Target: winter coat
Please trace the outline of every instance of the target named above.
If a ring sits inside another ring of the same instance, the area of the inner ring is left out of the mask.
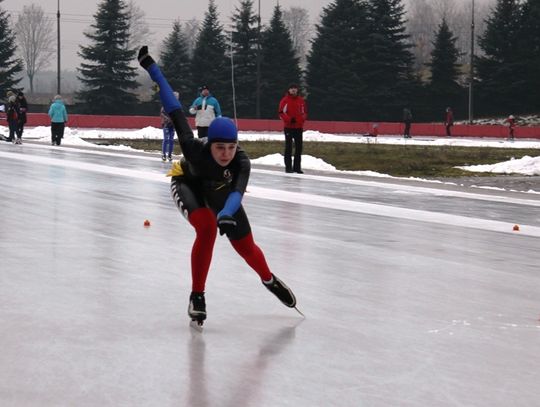
[[[283,122],[285,128],[303,128],[304,123],[307,118],[307,107],[303,97],[298,95],[294,96],[288,93],[280,100],[278,112],[279,116]]]
[[[51,119],[52,124],[53,123],[64,123],[68,121],[68,118],[67,111],[64,104],[62,100],[55,100],[51,105],[49,109],[48,114]]]
[[[27,116],[28,104],[26,99],[24,96],[21,98],[17,97],[17,100],[19,108],[19,123],[25,124],[27,121]]]
[[[410,109],[406,108],[403,111],[403,121],[406,122],[411,122],[412,120],[412,114]]]
[[[445,124],[448,125],[453,125],[454,121],[453,113],[452,111],[448,111],[447,113],[446,111]]]
[[[510,129],[514,129],[515,127],[515,118],[510,118],[510,117],[505,120],[505,121],[507,125]]]
[[[6,120],[7,120],[9,124],[17,124],[19,119],[19,110],[17,104],[12,102],[9,102],[6,109]]]
[[[195,115],[195,123],[197,127],[208,127],[213,120],[217,117],[221,117],[222,115],[221,109],[219,103],[216,98],[209,94],[208,96],[202,96],[202,95],[195,99],[191,106],[190,105],[189,112],[193,115]]]

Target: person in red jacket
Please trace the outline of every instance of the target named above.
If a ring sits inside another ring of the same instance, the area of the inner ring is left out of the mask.
[[[279,116],[283,122],[284,126],[285,142],[284,160],[285,164],[285,172],[290,173],[295,172],[301,174],[303,173],[301,166],[301,157],[303,145],[303,126],[307,116],[307,108],[303,97],[299,95],[299,87],[295,84],[291,84],[288,89],[287,93],[280,101],[278,110]],[[292,159],[292,146],[294,140],[294,162]]]
[[[509,129],[509,135],[508,140],[510,141],[514,141],[514,131],[516,124],[515,118],[513,115],[509,115],[509,116],[505,121],[505,122]]]
[[[453,126],[454,120],[453,112],[451,108],[449,107],[448,106],[446,110],[445,121],[446,133],[447,137],[451,137],[451,127]]]

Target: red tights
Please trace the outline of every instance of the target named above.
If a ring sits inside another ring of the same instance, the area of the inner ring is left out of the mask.
[[[207,277],[212,257],[214,245],[217,234],[216,218],[213,212],[208,208],[200,208],[191,213],[188,220],[195,229],[196,235],[191,254],[192,282],[192,291],[197,292],[204,292]],[[231,244],[237,252],[246,262],[251,267],[255,270],[262,280],[267,281],[271,279],[272,275],[262,251],[256,244],[250,232],[248,235],[238,240],[230,240]]]

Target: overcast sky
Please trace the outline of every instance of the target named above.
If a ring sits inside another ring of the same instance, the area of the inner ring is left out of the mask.
[[[61,26],[61,49],[62,69],[74,70],[81,62],[77,54],[80,44],[87,45],[87,41],[83,34],[90,26],[94,20],[93,16],[97,11],[97,5],[102,1],[80,0],[60,0]],[[154,33],[153,39],[159,43],[170,33],[174,19],[187,20],[194,18],[202,20],[208,7],[208,0],[137,0],[136,4],[145,12],[150,29]],[[0,3],[0,7],[11,14],[13,25],[25,5],[39,4],[43,9],[54,21],[56,26],[56,17],[58,0],[5,0]],[[302,7],[308,9],[312,21],[316,21],[324,7],[332,3],[332,0],[279,0],[279,3],[285,10],[292,6]],[[228,22],[234,10],[239,4],[239,0],[216,0],[218,11],[223,22]],[[261,19],[263,24],[269,21],[277,0],[260,0],[261,10]],[[258,0],[254,0],[255,10],[258,11]],[[51,62],[50,69],[54,69],[56,61]]]

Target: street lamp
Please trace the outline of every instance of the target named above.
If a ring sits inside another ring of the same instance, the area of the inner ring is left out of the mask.
[[[473,93],[474,71],[474,25],[475,27],[474,20],[474,0],[472,0],[471,17],[471,28],[470,61],[469,84],[469,124],[473,124]]]
[[[57,94],[61,94],[61,88],[60,75],[61,65],[60,60],[61,62],[60,55],[60,0],[58,0],[57,3]]]

